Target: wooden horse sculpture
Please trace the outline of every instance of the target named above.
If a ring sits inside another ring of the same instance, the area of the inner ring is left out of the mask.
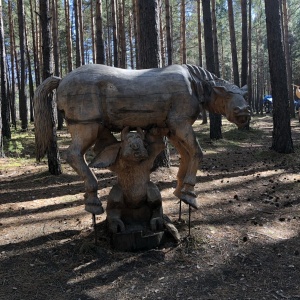
[[[87,150],[94,145],[94,150],[96,155],[102,151],[106,146],[116,142],[112,132],[119,132],[126,127],[148,130],[154,127],[166,129],[168,139],[176,148],[180,154],[181,158],[177,179],[177,186],[174,194],[180,199],[194,208],[198,207],[194,188],[198,166],[202,158],[202,152],[194,133],[192,125],[198,117],[201,105],[208,111],[224,115],[230,121],[241,127],[248,123],[250,118],[250,109],[244,98],[246,91],[224,80],[197,66],[185,65],[174,65],[163,68],[139,70],[128,70],[102,65],[91,64],[82,66],[68,74],[63,79],[56,77],[51,77],[45,80],[37,89],[34,97],[35,119],[36,155],[38,160],[44,156],[47,150],[52,133],[52,125],[50,112],[46,108],[47,94],[57,87],[57,106],[64,116],[72,141],[67,151],[66,160],[83,179],[85,186],[85,208],[89,213],[98,214],[104,212],[97,194],[98,186],[96,177],[88,166],[84,156]]]

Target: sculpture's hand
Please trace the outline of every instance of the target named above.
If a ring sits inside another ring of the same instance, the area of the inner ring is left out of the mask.
[[[150,223],[150,227],[152,231],[157,231],[163,229],[163,218],[161,217],[153,217],[152,219],[151,217]]]
[[[116,233],[125,231],[125,226],[122,220],[118,218],[108,218],[108,223],[109,229],[112,233]]]

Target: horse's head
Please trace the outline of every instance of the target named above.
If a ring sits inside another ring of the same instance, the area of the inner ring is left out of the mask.
[[[244,127],[248,123],[250,119],[251,114],[250,107],[245,98],[247,94],[247,90],[244,88],[235,88],[234,91],[228,91],[225,87],[221,86],[214,86],[213,89],[215,95],[215,99],[214,104],[216,112],[223,114],[229,121],[236,124],[240,128]]]

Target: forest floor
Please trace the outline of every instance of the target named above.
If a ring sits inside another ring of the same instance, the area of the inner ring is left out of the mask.
[[[91,216],[84,211],[83,200],[84,189],[83,183],[74,171],[62,160],[63,175],[53,176],[48,173],[47,160],[37,164],[34,159],[34,135],[32,131],[16,133],[10,142],[5,143],[7,157],[0,160],[0,300],[77,300],[108,299],[112,300],[139,299],[182,299],[187,300],[204,299],[300,299],[300,194],[300,122],[292,119],[292,132],[295,154],[279,154],[271,150],[272,120],[270,116],[256,116],[252,119],[250,132],[240,131],[224,120],[222,129],[224,139],[212,142],[209,138],[209,125],[201,125],[201,119],[195,123],[195,130],[204,152],[204,159],[198,171],[196,188],[200,209],[192,211],[190,236],[188,229],[188,207],[183,204],[183,221],[178,221],[178,201],[173,194],[179,160],[175,150],[171,148],[171,169],[158,169],[150,176],[162,193],[164,213],[174,222],[183,240],[179,243],[170,240],[157,249],[135,252],[122,252],[112,249],[106,231],[105,214],[97,216],[98,245],[95,247]],[[116,179],[110,171],[96,170],[101,197],[105,209],[108,194]],[[64,130],[58,134],[62,155],[67,146],[68,134]]]

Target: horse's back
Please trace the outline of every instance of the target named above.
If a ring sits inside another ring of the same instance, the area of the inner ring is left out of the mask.
[[[58,109],[63,110],[67,119],[78,120],[96,119],[100,120],[108,127],[112,129],[119,130],[126,126],[146,128],[155,124],[163,124],[166,120],[168,114],[172,105],[179,98],[183,105],[185,101],[189,101],[191,94],[188,75],[184,67],[177,65],[159,69],[130,70],[111,67],[103,65],[85,65],[68,74],[62,81],[58,89]]]

